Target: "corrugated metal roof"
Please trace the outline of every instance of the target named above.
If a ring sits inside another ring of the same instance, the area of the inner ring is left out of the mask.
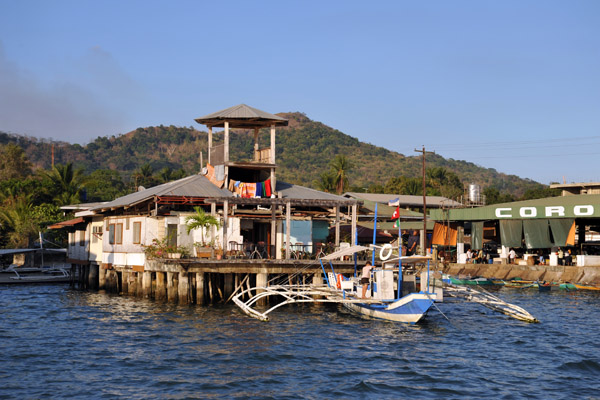
[[[187,177],[123,196],[112,201],[98,206],[91,209],[93,211],[118,207],[130,206],[151,199],[155,196],[177,196],[200,197],[206,198],[215,197],[228,197],[233,196],[231,192],[225,189],[221,189],[214,185],[204,175],[193,175]]]
[[[284,126],[288,126],[288,120],[286,119],[243,104],[212,113],[194,120],[197,122],[208,126],[223,127],[225,121],[229,122],[231,128],[247,128],[273,125]]]
[[[79,224],[84,223],[84,218],[80,217],[78,218],[72,219],[64,221],[51,225],[48,226],[48,229],[60,229],[65,227],[72,226]]]
[[[378,217],[385,218],[385,217],[390,218],[396,209],[396,207],[391,207],[387,205],[372,201],[367,200],[363,200],[363,204],[362,208],[364,208],[374,213],[375,209],[375,204],[377,204]],[[421,218],[421,220],[424,214],[417,212],[400,208],[400,217],[406,217]]]
[[[343,196],[356,198],[364,201],[365,200],[381,203],[389,203],[397,201],[399,206],[412,206],[421,207],[423,204],[423,196],[388,194],[367,193],[353,192],[347,192]],[[427,207],[450,207],[461,206],[462,204],[442,196],[426,196]]]
[[[325,192],[320,191],[306,187],[292,184],[280,181],[277,181],[276,186],[276,191],[281,193],[283,198],[303,199],[312,200],[326,200],[345,201],[349,200],[345,197]]]

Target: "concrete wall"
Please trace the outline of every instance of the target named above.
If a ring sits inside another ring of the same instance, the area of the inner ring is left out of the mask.
[[[551,282],[559,282],[563,283],[567,282],[588,285],[600,286],[600,266],[581,267],[573,266],[530,266],[503,264],[449,264],[443,268],[443,272],[456,276],[463,276],[493,278],[507,280],[518,278],[525,280],[543,280]]]

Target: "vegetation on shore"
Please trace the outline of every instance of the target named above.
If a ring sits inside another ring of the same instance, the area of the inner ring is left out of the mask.
[[[0,247],[27,247],[48,225],[66,219],[60,206],[82,202],[109,201],[143,187],[150,187],[198,172],[207,147],[207,134],[192,127],[161,126],[140,128],[126,134],[99,138],[84,146],[0,132]],[[359,141],[319,122],[312,121],[301,113],[278,114],[290,120],[289,126],[277,130],[277,148],[278,180],[311,187],[334,193],[342,193],[346,191],[420,195],[422,191],[421,160],[418,156],[407,157],[399,153]],[[558,192],[536,182],[481,167],[466,161],[448,160],[436,154],[427,156],[426,189],[428,195],[439,195],[459,200],[467,184],[475,183],[481,186],[489,204],[558,195]],[[231,135],[231,153],[233,160],[249,160],[253,156],[254,136],[246,131],[233,131]],[[263,147],[270,142],[268,129],[259,132],[259,141]],[[53,231],[54,238],[58,243],[64,240],[60,232]],[[222,141],[222,135],[216,132],[215,143]]]

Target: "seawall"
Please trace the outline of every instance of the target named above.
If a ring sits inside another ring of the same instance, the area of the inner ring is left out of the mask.
[[[525,280],[536,280],[563,283],[575,283],[585,285],[591,285],[600,286],[600,266],[588,266],[584,267],[570,266],[536,266],[504,264],[444,264],[446,265],[439,264],[443,272],[455,276],[463,276],[493,278],[507,280],[518,278]]]

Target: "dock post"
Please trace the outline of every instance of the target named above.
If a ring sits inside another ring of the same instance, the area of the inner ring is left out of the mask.
[[[165,274],[166,273],[157,271],[156,274],[156,290],[155,299],[158,301],[163,301],[167,300],[167,294],[165,280]]]
[[[143,272],[138,272],[136,276],[136,297],[143,297]]]
[[[268,275],[267,273],[258,273],[260,274],[256,274],[256,286],[259,287],[267,287]],[[257,305],[261,306],[265,306],[267,303],[266,298],[261,298],[257,303]],[[264,290],[259,290],[256,292],[260,293]]]
[[[152,286],[152,273],[148,271],[144,271],[143,274],[142,279],[143,293],[143,297],[146,298],[151,298]]]
[[[89,268],[88,282],[88,286],[90,289],[97,290],[98,288],[98,281],[99,275],[98,266],[96,265],[90,265]]]
[[[105,269],[100,266],[99,265],[98,278],[98,288],[99,290],[103,290],[105,289],[106,279],[106,269]]]
[[[136,286],[137,282],[137,277],[135,276],[139,273],[137,272],[130,272],[127,277],[128,283],[128,289],[127,294],[130,296],[135,296],[137,290]]]
[[[204,305],[204,283],[205,285],[204,277],[204,273],[196,273],[196,303],[200,305]]]
[[[176,302],[177,298],[173,280],[173,272],[168,272],[166,273],[167,277],[167,298],[169,302]]]
[[[235,275],[231,273],[227,273],[225,274],[224,275],[224,287],[223,294],[225,299],[229,298],[229,297],[233,292],[233,275]]]
[[[183,271],[179,272],[178,289],[178,296],[179,304],[189,304],[189,286],[188,273]]]
[[[122,287],[121,291],[124,295],[129,293],[129,278],[130,272],[128,271],[123,270],[121,276],[122,274],[121,283]]]

